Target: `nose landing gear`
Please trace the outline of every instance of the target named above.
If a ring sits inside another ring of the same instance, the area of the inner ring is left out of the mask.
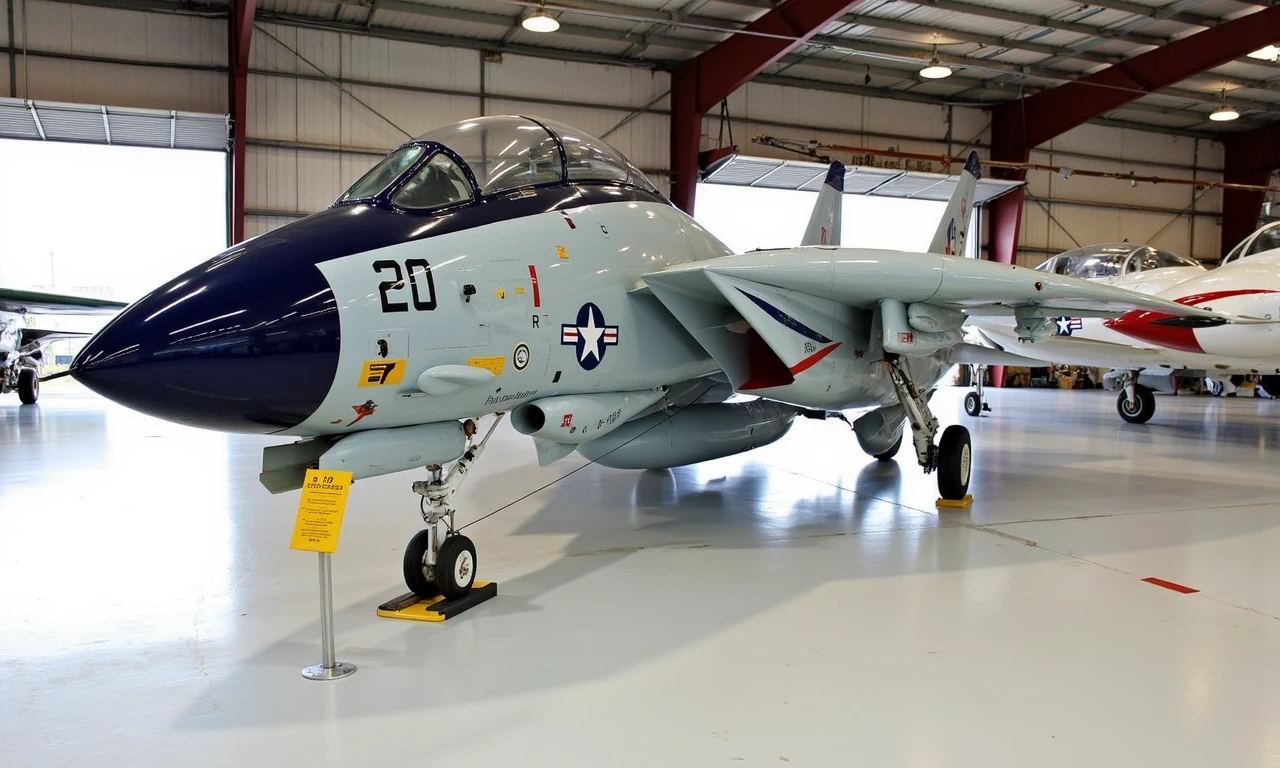
[[[991,408],[983,396],[984,379],[986,366],[982,365],[973,365],[972,370],[974,385],[974,390],[966,394],[964,401],[965,412],[972,417],[979,417],[983,411],[990,412]]]
[[[927,395],[922,394],[902,364],[900,356],[886,354],[886,363],[899,400],[907,414],[907,419],[913,433],[913,440],[919,463],[926,473],[937,471],[938,490],[944,501],[962,501],[966,498],[971,474],[971,442],[968,429],[961,425],[951,425],[943,432],[942,439],[936,446],[933,442],[940,426],[929,408]]]
[[[428,466],[428,480],[414,482],[411,489],[421,496],[421,514],[426,527],[411,538],[405,550],[403,570],[406,585],[417,597],[430,598],[438,595],[451,600],[467,596],[475,582],[478,561],[474,543],[456,530],[453,497],[472,466],[482,453],[504,415],[499,414],[481,441],[470,446],[446,473],[440,465]],[[475,435],[474,422],[466,422],[467,436]]]

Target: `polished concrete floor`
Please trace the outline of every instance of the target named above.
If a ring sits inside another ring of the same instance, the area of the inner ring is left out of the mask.
[[[399,593],[401,547],[419,524],[409,473],[356,484],[334,564],[338,656],[360,666],[355,676],[328,684],[306,681],[298,671],[320,660],[315,555],[288,550],[297,494],[270,496],[256,482],[263,439],[195,431],[133,415],[67,384],[48,388],[38,407],[0,403],[0,766],[476,766],[837,765],[882,766],[1280,766],[1280,401],[1162,396],[1156,418],[1145,427],[1123,424],[1106,392],[994,391],[992,414],[975,421],[961,414],[961,390],[943,390],[935,400],[943,422],[969,421],[977,453],[971,510],[937,512],[934,484],[909,461],[881,465],[864,457],[841,424],[804,422],[780,443],[748,455],[674,471],[637,473],[588,466],[473,527],[484,577],[501,582],[499,598],[440,626],[376,618],[376,604]],[[578,457],[538,469],[528,442],[504,426],[463,492],[463,503],[479,516],[581,467]],[[1142,581],[1150,576],[1201,591],[1187,595]]]

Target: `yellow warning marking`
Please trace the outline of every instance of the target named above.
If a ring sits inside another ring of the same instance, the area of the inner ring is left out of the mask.
[[[526,289],[522,286],[516,286],[515,291],[516,295],[526,295]]]
[[[496,376],[501,375],[504,369],[506,361],[506,356],[498,356],[496,357],[487,357],[471,358],[467,360],[467,365],[488,370]]]
[[[560,259],[568,259],[569,255],[567,249],[563,246],[557,245],[556,250],[557,254]]]
[[[307,470],[290,545],[291,549],[324,553],[332,553],[336,551],[349,491],[353,476],[352,472],[339,470]]]
[[[964,509],[971,506],[974,500],[971,494],[967,494],[962,500],[951,500],[939,498],[936,502],[936,507]]]
[[[448,617],[437,611],[433,610],[434,606],[444,600],[443,596],[437,596],[417,602],[401,610],[391,610],[377,609],[377,615],[381,617],[430,622],[443,622]],[[483,581],[477,581],[472,584],[472,589],[478,589],[488,586],[491,582]]]
[[[402,382],[407,364],[407,359],[390,359],[386,360],[364,361],[358,385],[360,387],[391,385],[397,385]]]

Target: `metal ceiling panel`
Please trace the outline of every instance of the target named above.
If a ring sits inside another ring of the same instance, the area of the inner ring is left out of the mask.
[[[20,99],[0,98],[0,138],[38,139],[84,143],[226,151],[228,144],[229,128],[227,116],[221,115],[47,102],[34,102]]]

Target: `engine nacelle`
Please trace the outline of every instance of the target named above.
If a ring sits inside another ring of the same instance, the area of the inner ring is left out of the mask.
[[[955,346],[963,341],[963,332],[959,329],[937,332],[926,332],[916,330],[909,321],[907,307],[903,302],[892,299],[882,299],[880,303],[883,337],[882,341],[884,350],[890,353],[909,356],[914,355],[929,355],[944,349]],[[941,313],[951,311],[940,307],[933,307]],[[912,307],[923,307],[927,305],[913,304]]]
[[[463,422],[448,421],[436,423],[359,432],[342,438],[320,456],[318,466],[322,469],[339,469],[353,471],[353,479],[368,478],[435,464],[443,464],[462,456],[466,443]]]
[[[908,306],[908,323],[914,330],[925,333],[940,333],[959,330],[963,325],[967,317],[964,313],[950,308],[924,303],[914,303]]]
[[[604,466],[621,469],[661,469],[692,464],[733,455],[772,443],[786,434],[798,412],[794,407],[770,401],[759,400],[749,402],[694,405],[671,414],[659,413],[631,422],[604,437],[581,445],[578,450],[583,456]]]
[[[575,445],[597,439],[618,428],[660,400],[665,393],[661,390],[653,390],[560,396],[545,398],[520,405],[511,412],[511,423],[518,432],[540,439],[563,444]]]
[[[877,408],[857,419],[852,426],[860,446],[865,453],[874,457],[885,453],[890,450],[902,435],[906,417],[904,409],[899,405]]]

